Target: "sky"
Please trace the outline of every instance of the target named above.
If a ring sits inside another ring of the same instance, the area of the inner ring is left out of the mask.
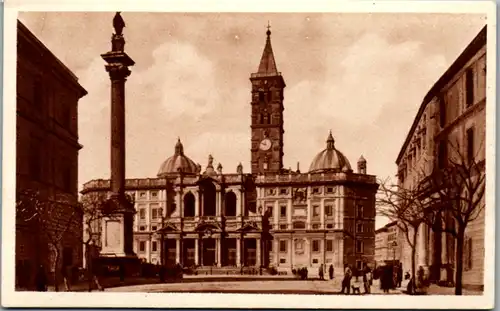
[[[270,22],[272,44],[277,65],[287,84],[284,94],[284,166],[295,169],[298,161],[302,172],[307,171],[314,156],[325,148],[329,130],[333,133],[336,148],[346,155],[354,169],[361,154],[367,161],[367,172],[383,179],[396,174],[396,158],[425,94],[487,22],[485,16],[471,14],[315,13],[145,13],[124,12],[126,51],[136,63],[126,84],[126,178],[154,178],[162,162],[173,154],[177,136],[183,142],[186,155],[205,168],[210,153],[214,158],[214,164],[221,163],[226,173],[234,173],[240,161],[248,174],[250,167],[250,109],[251,93],[250,74],[257,71],[266,38],[266,27]],[[89,94],[79,101],[79,141],[84,146],[79,155],[79,186],[92,179],[109,178],[110,136],[110,82],[100,55],[111,49],[112,19],[115,13],[53,12],[21,12],[19,18],[77,77]],[[377,228],[387,224],[388,220],[378,216],[376,223]]]

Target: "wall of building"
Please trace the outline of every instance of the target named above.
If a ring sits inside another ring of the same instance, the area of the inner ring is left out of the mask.
[[[45,202],[58,202],[57,208],[51,208],[50,218],[43,227],[36,228],[27,224],[20,217],[16,217],[16,269],[20,269],[32,276],[37,266],[42,263],[46,268],[47,272],[61,269],[54,266],[54,252],[50,250],[48,236],[39,230],[56,230],[56,236],[65,230],[59,246],[61,257],[59,265],[66,264],[79,267],[82,263],[82,250],[81,243],[83,228],[81,215],[76,215],[72,205],[77,204],[78,152],[81,147],[78,143],[78,127],[77,106],[79,98],[85,95],[86,91],[79,85],[76,78],[25,26],[18,22],[17,69],[16,172],[16,189],[18,193],[24,193],[29,190],[38,193],[40,199]],[[57,241],[58,237],[49,240]],[[64,229],[68,225],[69,231]]]
[[[473,152],[477,163],[485,160],[486,115],[485,111],[486,97],[486,36],[485,31],[480,33],[445,74],[427,96],[415,120],[398,160],[398,172],[400,185],[406,188],[412,188],[434,169],[438,169],[442,160],[456,159],[456,149],[466,158],[468,142],[467,133],[469,129],[473,129]],[[438,265],[450,265],[454,267],[456,263],[455,255],[456,241],[448,234],[434,232],[428,225],[422,225],[418,233],[416,266],[430,267],[436,262],[436,254],[441,254]],[[465,285],[479,286],[483,285],[484,257],[484,213],[481,213],[477,220],[470,224],[466,231],[466,265],[464,269],[463,281]],[[402,259],[405,265],[411,262],[411,248],[406,241],[402,246]],[[454,280],[454,271],[445,272],[443,267],[439,279],[444,280]],[[447,144],[446,153],[440,157],[440,141]],[[449,73],[453,68],[453,74]]]

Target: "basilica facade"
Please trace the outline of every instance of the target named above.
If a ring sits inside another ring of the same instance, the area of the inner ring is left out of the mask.
[[[161,164],[156,178],[126,179],[126,192],[135,199],[136,213],[134,224],[134,252],[148,262],[169,265],[177,263],[200,268],[214,267],[218,269],[248,267],[276,267],[279,272],[301,267],[317,268],[322,264],[333,265],[338,272],[347,264],[359,268],[374,262],[375,237],[375,195],[378,187],[375,176],[367,174],[367,161],[361,156],[357,163],[356,172],[352,169],[349,161],[336,147],[332,132],[328,135],[324,148],[312,160],[308,172],[283,168],[283,119],[285,82],[276,65],[268,29],[266,42],[258,70],[250,76],[252,92],[251,135],[251,173],[244,173],[242,164],[237,165],[235,173],[225,173],[220,163],[215,168],[211,154],[204,169],[185,154],[181,139],[176,142],[173,155]],[[110,181],[100,179],[87,182],[81,191],[84,196],[109,191]]]

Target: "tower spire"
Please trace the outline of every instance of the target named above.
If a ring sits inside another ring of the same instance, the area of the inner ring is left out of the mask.
[[[269,21],[268,22],[266,34],[267,34],[266,42],[257,73],[257,74],[274,75],[278,75],[278,71],[277,69],[270,38],[271,33],[270,28],[271,27]]]

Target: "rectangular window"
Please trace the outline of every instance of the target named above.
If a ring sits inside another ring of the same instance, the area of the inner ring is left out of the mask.
[[[363,241],[359,240],[357,240],[356,243],[356,252],[359,253],[363,253]]]
[[[146,192],[141,192],[140,191],[139,196],[141,199],[145,199],[146,197]]]
[[[329,217],[333,216],[333,206],[329,205],[326,205],[325,208],[325,212],[326,216],[330,216]]]
[[[42,154],[41,143],[38,139],[34,138],[32,138],[30,142],[29,151],[29,171],[30,177],[34,179],[35,180],[41,180],[42,172],[42,166],[41,168],[42,162]],[[57,165],[57,163],[54,164]]]
[[[466,76],[465,74],[466,81],[466,85],[465,89],[466,95],[466,108],[467,108],[474,104],[474,76],[473,78],[474,73],[472,68],[470,68],[466,70]]]
[[[162,213],[162,208],[155,207],[157,208],[152,208],[152,218],[153,220],[160,219],[161,219]]]
[[[280,264],[285,264],[286,263],[286,259],[284,258],[280,258]]]
[[[361,260],[357,260],[356,262],[356,266],[357,270],[362,270],[363,268],[363,262]]]
[[[441,128],[444,128],[446,125],[446,106],[445,101],[442,95],[440,95],[438,101],[439,99],[439,119]]]
[[[286,188],[282,188],[281,190],[280,188],[280,194],[282,195],[286,195],[288,192]]]
[[[326,192],[329,193],[333,193],[333,187],[327,187]]]
[[[319,207],[318,205],[314,205],[313,208],[313,217],[315,217],[319,216]]]
[[[320,225],[318,224],[313,224],[312,227],[313,230],[316,230],[320,228]]]
[[[364,214],[363,216],[363,207],[362,205],[358,205],[357,208],[357,212],[356,210],[357,216],[356,214],[357,218],[363,218]]]
[[[313,264],[316,264],[320,261],[316,258],[314,258],[312,261]]]
[[[361,223],[357,223],[356,228],[356,232],[361,233],[363,232],[363,224]]]
[[[474,150],[474,132],[473,128],[469,128],[466,133],[467,137],[467,158],[470,164],[474,159],[474,155],[475,157]]]
[[[146,227],[144,226],[140,226],[139,229],[139,231],[145,231],[146,229]]]
[[[438,148],[438,168],[442,168],[441,169],[446,167],[448,159],[447,158],[447,142],[448,141],[444,140],[440,142]]]
[[[273,217],[273,206],[267,206],[267,210],[269,217]]]
[[[286,217],[287,213],[287,206],[282,205],[281,207],[280,205],[280,217]]]
[[[144,241],[140,241],[139,244],[139,251],[141,252],[145,252],[145,243]]]
[[[329,252],[333,252],[333,240],[326,240],[326,251]]]
[[[157,231],[157,226],[152,226],[151,229],[151,231]]]
[[[145,208],[141,208],[139,211],[140,218],[141,220],[145,220],[146,218],[146,212]]]
[[[287,230],[287,226],[288,228],[287,224],[281,224],[280,226],[280,230]]]
[[[333,229],[334,225],[335,224],[329,223],[326,225],[327,229]]]
[[[287,252],[287,241],[285,240],[281,240],[280,242],[279,240],[280,250],[279,248],[280,252],[285,253]]]
[[[318,240],[313,240],[312,243],[312,251],[315,252],[319,252],[320,246],[319,247],[320,241]]]
[[[152,241],[152,252],[157,252],[157,242],[156,241]]]
[[[155,191],[151,193],[151,197],[155,199],[158,197],[158,192]]]
[[[313,187],[312,192],[314,194],[319,194],[320,192],[320,188],[316,188],[318,187],[314,188]]]

